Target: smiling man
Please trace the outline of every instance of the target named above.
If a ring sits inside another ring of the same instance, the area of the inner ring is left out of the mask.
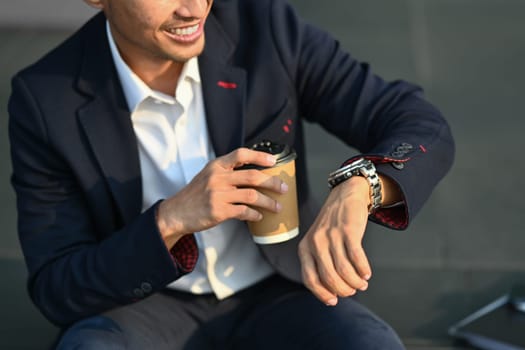
[[[204,26],[213,2],[204,0],[194,1],[128,1],[124,0],[112,1],[98,1],[86,0],[91,6],[103,10],[111,29],[111,33],[122,57],[131,70],[151,88],[172,95],[183,66],[190,58],[198,56],[204,48],[205,41]]]
[[[423,98],[420,88],[402,81],[387,83],[346,53],[330,35],[303,22],[285,0],[85,0],[100,11],[73,36],[13,78],[9,127],[13,168],[12,182],[17,194],[19,236],[29,271],[28,289],[34,303],[49,320],[64,329],[57,348],[61,349],[403,349],[394,330],[351,297],[372,283],[372,270],[361,242],[369,220],[394,229],[405,229],[451,165],[455,147],[447,124],[439,112]],[[261,220],[265,211],[280,212],[283,204],[264,193],[274,192],[277,198],[288,191],[288,183],[255,169],[237,169],[246,163],[266,168],[275,164],[275,157],[248,148],[265,139],[292,146],[296,151],[300,235],[284,243],[260,246],[253,242],[245,222]],[[314,122],[363,154],[343,160],[330,181],[331,192],[319,209],[310,194],[306,169],[302,121]]]

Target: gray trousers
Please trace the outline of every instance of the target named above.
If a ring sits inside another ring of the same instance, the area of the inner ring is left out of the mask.
[[[137,303],[118,308],[104,314],[77,322],[64,332],[58,346],[58,350],[71,349],[105,349],[202,350],[206,349],[281,350],[347,349],[366,350],[378,349],[392,350],[405,349],[393,330],[369,310],[351,298],[340,298],[338,305],[334,307],[323,306],[304,286],[273,276],[222,301],[217,300],[214,295],[197,296],[182,292],[170,291],[155,294]]]

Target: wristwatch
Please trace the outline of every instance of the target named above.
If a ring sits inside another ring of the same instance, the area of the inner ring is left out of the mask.
[[[374,164],[371,161],[361,158],[329,174],[328,183],[329,188],[332,189],[343,182],[354,176],[362,176],[366,178],[370,186],[370,200],[369,213],[373,213],[376,209],[380,207],[382,202],[382,194],[381,183]]]

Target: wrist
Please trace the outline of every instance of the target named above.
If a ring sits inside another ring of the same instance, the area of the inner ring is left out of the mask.
[[[362,203],[365,207],[369,208],[371,204],[371,200],[369,192],[369,186],[368,181],[363,177],[359,176],[355,176],[342,183],[332,190],[333,191],[341,192],[343,198],[351,198]]]
[[[378,175],[374,164],[370,161],[364,158],[360,158],[338,169],[330,174],[328,180],[329,187],[332,189],[356,177],[361,177],[366,180],[368,184],[369,206],[369,213],[373,213],[376,209],[380,207],[382,203],[382,184]]]
[[[382,200],[381,207],[389,207],[397,205],[403,203],[404,197],[401,190],[399,186],[396,182],[386,175],[380,174],[379,177],[381,182],[382,194]]]
[[[155,218],[158,230],[167,248],[170,250],[183,235],[182,233],[177,233],[178,231],[176,225],[173,224],[173,220],[169,220],[170,216],[166,213],[170,212],[167,208],[168,204],[166,200],[163,200],[158,206],[155,213]]]

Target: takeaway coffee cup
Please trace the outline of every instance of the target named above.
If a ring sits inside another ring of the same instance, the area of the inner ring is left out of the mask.
[[[280,194],[260,188],[260,192],[276,200],[283,205],[280,213],[271,212],[263,209],[257,209],[263,214],[263,219],[257,222],[248,222],[249,229],[255,242],[259,244],[272,244],[286,241],[293,238],[299,234],[299,225],[295,169],[296,152],[287,145],[279,144],[268,141],[264,141],[252,146],[252,149],[269,153],[277,156],[276,164],[272,167],[267,168],[255,167],[266,174],[280,177],[288,186],[288,191],[284,194]]]

